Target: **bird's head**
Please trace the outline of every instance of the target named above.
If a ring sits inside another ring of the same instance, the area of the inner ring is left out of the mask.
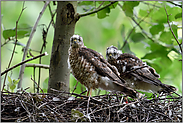
[[[84,46],[83,39],[81,36],[77,35],[73,35],[70,39],[70,46],[73,48],[79,48]]]
[[[106,55],[107,61],[114,59],[117,59],[122,53],[122,51],[120,50],[118,50],[118,48],[112,45],[113,46],[108,47],[106,51]]]

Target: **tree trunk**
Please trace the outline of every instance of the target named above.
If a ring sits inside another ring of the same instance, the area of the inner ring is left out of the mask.
[[[77,3],[76,1],[70,2],[72,1],[67,1],[69,2],[57,2],[57,12],[55,29],[54,38],[53,42],[51,58],[50,62],[49,77],[48,89],[48,93],[57,93],[53,91],[52,92],[51,88],[62,91],[66,91],[69,92],[69,85],[70,71],[68,68],[68,51],[70,44],[70,37],[74,34],[75,24],[77,20],[75,18]]]

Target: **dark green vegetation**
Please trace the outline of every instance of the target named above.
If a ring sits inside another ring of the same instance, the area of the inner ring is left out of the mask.
[[[164,83],[172,85],[178,88],[178,93],[182,93],[182,59],[180,46],[182,43],[182,2],[169,2],[147,1],[135,2],[123,1],[114,3],[107,7],[105,6],[111,3],[99,1],[97,2],[89,1],[79,1],[77,7],[77,12],[82,15],[75,27],[75,33],[80,35],[83,37],[85,45],[90,48],[102,53],[105,57],[106,48],[111,45],[116,46],[124,52],[135,54],[138,57],[147,62],[147,64],[155,68],[160,75],[160,80]],[[2,23],[1,30],[1,71],[3,71],[7,68],[13,49],[16,37],[16,22],[22,9],[23,2],[9,1],[2,1],[1,4],[2,8],[1,9]],[[26,1],[24,7],[27,7],[23,12],[18,23],[17,30],[17,47],[15,50],[15,55],[11,64],[11,66],[21,62],[23,51],[30,34],[32,28],[44,4],[43,2],[34,2]],[[56,7],[52,1],[46,9],[37,27],[28,52],[27,57],[35,56],[39,54],[42,46],[44,44],[42,34],[44,28],[46,32],[52,17],[55,12]],[[39,71],[37,67],[34,74],[34,68],[29,68],[25,68],[22,88],[30,87],[31,88],[27,91],[34,92],[33,84],[35,83],[31,79],[31,75],[37,82],[40,77],[40,87],[46,92],[48,84],[47,85],[49,73],[48,69],[41,69],[41,76],[37,75]],[[49,56],[42,58],[41,63],[49,65],[52,45],[54,30],[53,26],[51,25],[48,31],[46,39],[46,46],[43,51],[48,51]],[[18,67],[7,74],[12,79],[6,79],[6,86],[11,80],[17,81],[20,67]],[[70,75],[70,86],[72,92],[76,83],[76,81],[72,75]],[[75,93],[80,93],[83,88],[84,91],[86,87],[82,87],[79,82]],[[34,60],[29,63],[39,63],[39,60]],[[12,88],[5,86],[5,88],[12,92]],[[0,80],[4,81],[4,75]],[[102,7],[106,7],[99,11]],[[55,23],[55,15],[53,19]],[[106,91],[102,91],[103,94]],[[98,93],[93,93],[94,95]],[[93,12],[93,14],[89,13]]]

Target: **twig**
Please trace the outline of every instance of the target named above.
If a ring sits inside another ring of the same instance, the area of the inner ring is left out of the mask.
[[[177,4],[171,1],[166,1],[172,4],[181,8],[182,8],[182,5]]]
[[[31,79],[38,87],[39,88],[40,88],[44,96],[44,92],[40,87],[35,81],[35,80],[32,79],[32,75],[31,74]],[[39,93],[38,91],[37,93]]]
[[[25,63],[33,60],[43,56],[48,55],[46,51],[45,53],[39,55],[26,60],[19,63],[15,65],[8,69],[7,69],[1,73],[1,76],[11,70]]]
[[[51,16],[51,21],[49,25],[52,23],[54,28],[55,28],[55,24],[53,19],[56,13],[57,12],[52,13],[51,7],[49,3],[48,6]],[[49,26],[48,27],[49,29]],[[48,30],[47,29],[47,31],[48,31]]]
[[[78,80],[72,92],[72,94],[75,90],[77,86],[78,82]]]
[[[120,48],[120,50],[123,49],[126,44],[128,39],[132,33],[134,29],[138,26],[142,29],[140,30],[143,30],[143,29],[140,25],[141,22],[145,20],[146,17],[148,17],[152,10],[146,15],[146,16],[137,23],[135,19],[132,17],[131,18],[136,24],[131,30],[124,42],[123,46]],[[154,43],[154,40],[153,39],[149,37],[145,32],[141,31],[144,33],[145,33],[145,36],[146,34],[148,38],[152,40]],[[122,6],[119,2],[118,4],[120,7],[121,9],[122,7]]]
[[[98,9],[103,5],[105,1],[101,1],[103,2],[96,8]]]
[[[130,103],[126,104],[124,107],[120,108],[117,112],[118,113],[126,107],[132,104],[134,104],[140,101],[138,101],[137,99],[137,101]]]
[[[53,19],[56,12],[54,14],[52,13],[50,4],[48,4],[48,6],[51,16],[51,20],[45,32],[44,27],[43,28],[42,37],[43,35],[43,43],[40,51],[40,55],[42,53],[44,48],[46,48],[46,42],[47,44],[46,40],[48,31],[52,22],[54,22]],[[40,85],[41,71],[41,67],[39,67],[38,78],[38,85]],[[41,58],[40,56],[39,63],[40,65],[41,63]],[[39,93],[39,88],[37,88],[37,93]]]
[[[25,66],[26,67],[37,67],[47,69],[49,69],[49,65],[39,64],[26,63]]]
[[[82,17],[87,16],[98,12],[108,7],[117,2],[118,1],[114,1],[110,3],[101,8],[96,9],[96,10],[86,13],[82,14],[77,15],[80,17]]]
[[[171,27],[169,20],[169,16],[165,6],[164,6],[167,17],[167,22],[171,31],[171,32],[174,37],[176,41],[179,46],[181,52],[182,54],[182,49],[181,45],[175,35]]]
[[[27,107],[24,102],[25,101],[20,100],[19,101],[21,105],[28,114],[28,116],[31,122],[31,117],[30,119],[31,115],[33,118],[34,123],[35,121],[35,119],[34,118],[29,111]]]
[[[12,40],[14,40],[10,38],[2,44],[1,43],[1,47],[2,47]]]
[[[35,32],[38,24],[46,8],[50,1],[46,1],[46,2],[43,7],[43,8],[40,13],[34,25],[34,27],[33,27],[29,37],[28,41],[24,50],[24,52],[22,60],[23,62],[25,60],[27,53],[28,50],[32,39]],[[22,84],[22,81],[25,68],[25,65],[21,65],[20,69],[19,76],[20,81],[19,82],[17,88],[21,88]]]
[[[143,3],[149,6],[149,5],[152,6],[154,7],[152,8],[156,7],[157,8],[161,8],[161,6],[158,6],[154,4],[148,2],[148,3],[144,1],[141,1],[141,3]],[[157,0],[157,2],[158,2],[158,1]]]
[[[23,3],[22,9],[17,21],[16,22],[16,27],[15,31],[16,31],[15,39],[16,39],[15,43],[11,57],[7,68],[9,68],[13,59],[13,58],[15,51],[16,45],[18,40],[17,39],[17,33],[18,23],[23,12],[26,8],[24,8],[25,0]],[[2,92],[3,92],[5,85],[7,74],[7,72],[4,79],[3,87],[2,88]]]
[[[132,19],[139,27],[142,31],[143,34],[149,39],[154,42],[155,42],[154,39],[153,39],[149,36],[147,34],[144,30],[137,22],[133,17]]]
[[[35,81],[35,71],[36,67],[34,67],[33,72],[33,76]],[[34,92],[35,94],[35,82],[33,85]]]
[[[73,95],[85,98],[88,98],[88,96],[78,94],[74,93],[67,92],[63,91],[61,91],[51,88],[50,90],[60,93],[70,94]]]

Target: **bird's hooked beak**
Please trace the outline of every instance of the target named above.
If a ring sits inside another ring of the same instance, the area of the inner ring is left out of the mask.
[[[76,44],[77,38],[76,40],[75,38],[73,43]]]
[[[111,60],[112,58],[112,54],[110,52],[109,57]]]

